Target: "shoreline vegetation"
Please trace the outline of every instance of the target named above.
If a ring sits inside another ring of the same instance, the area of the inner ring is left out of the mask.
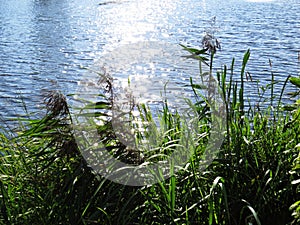
[[[127,186],[115,183],[104,178],[94,172],[84,159],[76,143],[72,129],[72,121],[66,97],[56,92],[50,93],[45,100],[48,113],[43,119],[30,119],[20,124],[18,133],[2,129],[0,133],[0,197],[0,224],[168,224],[245,224],[249,225],[272,224],[300,224],[300,201],[299,197],[300,181],[300,101],[296,100],[300,89],[300,77],[288,77],[278,96],[274,90],[276,83],[271,71],[271,83],[261,88],[257,94],[259,98],[270,102],[270,107],[261,107],[259,103],[253,105],[247,102],[244,85],[250,75],[246,69],[250,54],[249,50],[245,53],[238,81],[234,80],[235,60],[215,73],[213,69],[213,57],[220,44],[211,36],[206,36],[203,43],[203,49],[196,49],[181,45],[200,65],[207,64],[211,68],[207,75],[217,80],[219,91],[225,104],[226,120],[226,133],[220,151],[214,161],[203,171],[199,170],[201,157],[206,147],[210,134],[212,119],[211,106],[199,92],[202,87],[191,82],[191,88],[195,95],[196,102],[193,107],[199,119],[199,137],[194,143],[193,155],[184,168],[164,181],[159,181],[155,184],[141,187]],[[122,161],[133,164],[139,164],[149,159],[162,160],[172,154],[172,144],[178,140],[182,128],[179,121],[180,115],[169,112],[167,102],[159,117],[167,127],[166,137],[159,142],[155,153],[141,155],[128,149],[116,136],[109,117],[105,112],[111,110],[113,99],[104,95],[101,104],[94,104],[96,112],[93,116],[105,118],[97,128],[99,135],[113,156]],[[286,85],[294,85],[298,91],[292,94],[295,104],[285,105],[281,102]],[[138,105],[142,121],[153,122],[152,114],[146,105]],[[110,93],[112,86],[108,78],[103,92]],[[147,137],[147,127],[144,131],[135,137],[139,140]]]

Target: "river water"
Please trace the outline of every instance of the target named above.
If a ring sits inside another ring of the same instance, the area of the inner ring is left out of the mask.
[[[24,113],[24,104],[30,112],[38,109],[46,92],[50,90],[58,90],[65,94],[71,94],[75,92],[78,85],[78,81],[84,77],[86,72],[82,67],[91,67],[100,59],[104,52],[120,48],[125,45],[151,41],[178,45],[179,43],[195,47],[200,47],[202,38],[205,32],[213,33],[221,43],[222,49],[216,53],[215,68],[221,68],[223,64],[229,65],[233,56],[237,61],[237,68],[240,68],[242,56],[247,49],[251,49],[251,56],[248,68],[254,80],[260,80],[262,84],[267,83],[270,79],[270,70],[269,59],[271,59],[276,80],[283,82],[288,75],[299,76],[300,26],[300,1],[296,0],[226,0],[118,0],[114,1],[100,0],[0,0],[0,116],[3,121]]]

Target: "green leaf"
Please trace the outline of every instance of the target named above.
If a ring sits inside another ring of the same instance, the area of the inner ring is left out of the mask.
[[[282,108],[286,111],[292,111],[298,108],[292,105],[286,105]]]
[[[199,90],[207,89],[207,86],[199,84],[191,84],[190,86],[195,89],[201,89]]]
[[[249,205],[247,205],[248,208],[251,212],[255,219],[257,224],[260,225],[261,225],[261,223],[255,210]]]
[[[299,184],[300,183],[300,179],[296,180],[295,180],[290,183],[294,185],[296,184]]]
[[[246,65],[249,59],[250,55],[250,50],[249,48],[245,54],[244,53],[243,61],[243,65]]]
[[[185,50],[193,54],[198,55],[203,54],[207,54],[206,51],[207,51],[206,49],[202,49],[190,48],[185,46],[181,44],[179,45],[185,49],[183,50]]]
[[[299,88],[300,88],[300,78],[293,77],[289,77],[291,78],[289,79],[291,83],[295,85]]]
[[[93,117],[91,118],[98,117],[102,117],[100,116],[108,117],[109,115],[107,113],[103,112],[93,112],[89,113],[84,113],[76,114],[76,116],[85,117]]]
[[[286,94],[293,98],[299,95],[300,93],[300,91],[296,91],[298,92],[290,92]]]

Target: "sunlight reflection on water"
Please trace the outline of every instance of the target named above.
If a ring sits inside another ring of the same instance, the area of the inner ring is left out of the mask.
[[[41,1],[23,0],[0,0],[0,99],[0,116],[8,117],[24,113],[22,106],[24,101],[29,109],[39,110],[45,92],[49,90],[59,90],[66,94],[71,94],[76,90],[78,79],[86,72],[80,67],[90,67],[106,52],[124,45],[144,41],[160,41],[172,44],[184,44],[200,48],[202,35],[207,31],[213,31],[221,42],[222,50],[217,53],[215,60],[215,68],[220,68],[225,64],[230,65],[232,57],[236,57],[236,66],[239,71],[243,54],[249,47],[252,53],[248,67],[253,78],[265,85],[270,78],[269,58],[273,63],[273,70],[276,79],[283,83],[287,76],[299,74],[298,62],[300,18],[300,2],[296,0],[280,0],[255,2],[235,0],[224,1],[220,0],[184,0],[126,0],[111,4],[98,4],[106,1],[92,0]],[[174,83],[181,83],[179,77],[172,77]],[[211,21],[212,17],[216,17],[216,24],[212,27]],[[249,90],[254,90],[253,85],[249,84]],[[234,76],[239,77],[238,71]]]

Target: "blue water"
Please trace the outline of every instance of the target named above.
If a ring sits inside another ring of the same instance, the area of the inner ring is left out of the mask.
[[[258,1],[230,0],[225,1],[217,0],[123,0],[112,1],[98,0],[9,0],[0,0],[0,116],[3,121],[24,113],[24,104],[29,112],[39,110],[43,115],[44,111],[40,109],[45,93],[50,90],[58,90],[66,94],[71,94],[75,92],[79,81],[87,72],[81,67],[90,67],[94,65],[105,51],[119,48],[127,44],[132,44],[145,41],[162,41],[176,45],[180,43],[196,47],[201,46],[201,40],[206,31],[212,33],[221,41],[222,50],[216,53],[215,68],[221,68],[223,64],[231,64],[231,57],[236,57],[237,68],[240,68],[242,56],[247,49],[251,48],[251,56],[248,68],[253,78],[265,85],[270,79],[270,72],[269,59],[271,59],[276,80],[283,82],[288,75],[299,76],[299,67],[298,56],[300,49],[300,0],[278,0],[263,2]],[[253,89],[250,83],[248,88]]]

